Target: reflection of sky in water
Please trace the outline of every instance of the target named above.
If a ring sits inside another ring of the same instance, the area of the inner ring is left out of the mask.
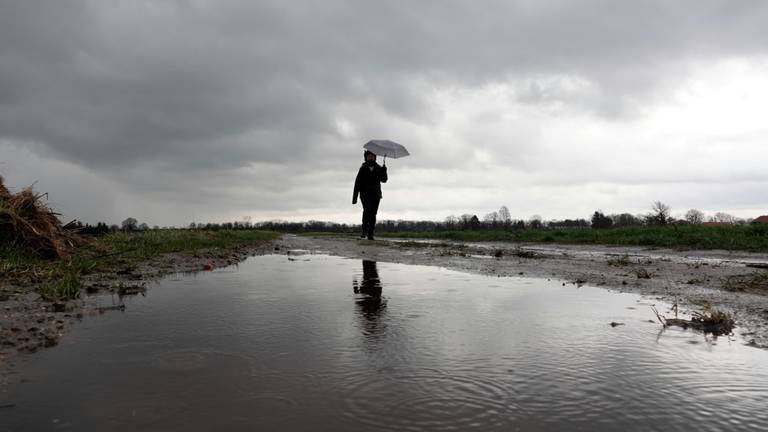
[[[579,288],[554,281],[476,276],[435,268],[305,255],[293,262],[282,256],[254,257],[236,268],[165,280],[142,297],[127,299],[127,310],[86,319],[56,347],[31,356],[23,374],[30,379],[1,397],[0,404],[16,404],[0,412],[0,430],[45,430],[63,428],[74,430],[209,430],[213,429],[316,430],[415,430],[451,428],[458,430],[562,429],[577,430],[645,430],[662,426],[666,430],[753,430],[768,423],[763,407],[768,393],[768,353],[725,338],[707,341],[701,334],[672,329],[661,334],[648,305],[653,301],[629,294],[618,294],[587,286]],[[611,320],[626,324],[612,329]]]

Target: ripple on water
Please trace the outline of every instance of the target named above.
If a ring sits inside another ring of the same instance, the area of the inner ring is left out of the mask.
[[[203,368],[208,362],[207,353],[195,351],[176,351],[174,352],[164,352],[151,360],[152,366],[161,369],[169,371],[191,371]]]
[[[431,369],[422,369],[413,371],[399,371],[385,370],[369,373],[362,372],[355,377],[348,378],[344,414],[349,421],[391,430],[470,430],[494,428],[509,424],[514,418],[518,409],[511,399],[509,389],[504,382],[489,375],[454,373]]]
[[[163,422],[170,418],[178,418],[188,411],[188,404],[170,395],[157,395],[159,396],[147,397],[120,398],[104,400],[103,406],[92,406],[91,409],[97,410],[106,420],[108,426],[124,428],[127,424],[136,427],[144,427]]]

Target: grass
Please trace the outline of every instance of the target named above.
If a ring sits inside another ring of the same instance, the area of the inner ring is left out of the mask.
[[[34,254],[31,253],[21,246],[14,244],[5,244],[0,247],[0,278],[13,278],[28,274],[36,269],[44,261],[40,259]]]
[[[695,311],[691,313],[691,320],[677,318],[677,312],[675,318],[669,318],[662,315],[657,311],[655,307],[651,307],[658,319],[664,327],[673,326],[681,327],[685,329],[690,328],[715,335],[725,335],[732,334],[735,324],[735,320],[733,316],[727,312],[715,308],[706,302],[702,307],[700,311]]]
[[[211,231],[197,230],[160,230],[134,233],[116,233],[94,240],[89,244],[76,249],[72,255],[67,258],[56,260],[43,260],[19,245],[5,245],[0,248],[0,279],[10,280],[19,285],[37,285],[39,294],[46,300],[71,299],[79,296],[81,276],[97,271],[105,271],[119,263],[144,261],[167,253],[187,253],[192,254],[202,249],[216,248],[227,249],[274,239],[280,235],[274,232],[247,230],[238,231],[226,230]]]
[[[761,272],[755,272],[744,275],[735,275],[729,276],[723,279],[722,284],[723,288],[728,291],[753,291],[768,292],[768,272],[763,271]]]
[[[600,230],[593,229],[517,230],[484,230],[420,232],[399,232],[381,233],[380,237],[419,238],[482,242],[489,241],[532,242],[540,243],[553,242],[557,243],[647,246],[672,248],[736,250],[758,252],[768,252],[768,225],[718,226],[702,226],[698,225],[678,226],[667,226],[648,226],[628,227]]]
[[[220,230],[216,231],[178,230],[159,230],[136,233],[125,233],[121,232],[108,235],[98,240],[98,244],[106,248],[109,253],[113,253],[128,257],[147,259],[166,253],[181,252],[193,253],[198,250],[209,248],[229,248],[244,244],[272,240],[280,235],[276,232],[245,230]]]
[[[625,254],[620,256],[610,258],[607,260],[607,264],[611,266],[619,267],[623,267],[627,266],[631,264],[631,261],[629,255]]]

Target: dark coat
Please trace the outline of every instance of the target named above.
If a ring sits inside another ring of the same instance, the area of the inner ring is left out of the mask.
[[[381,199],[382,195],[381,188],[381,183],[386,183],[388,179],[386,166],[381,166],[377,163],[373,162],[373,170],[371,170],[368,164],[364,162],[359,170],[355,180],[353,196],[353,202],[356,202],[359,193],[361,197]]]

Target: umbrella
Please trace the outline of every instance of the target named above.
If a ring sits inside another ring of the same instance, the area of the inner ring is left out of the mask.
[[[397,158],[409,156],[408,150],[402,145],[389,140],[371,140],[362,147],[379,156],[383,156],[386,161],[386,157]]]

